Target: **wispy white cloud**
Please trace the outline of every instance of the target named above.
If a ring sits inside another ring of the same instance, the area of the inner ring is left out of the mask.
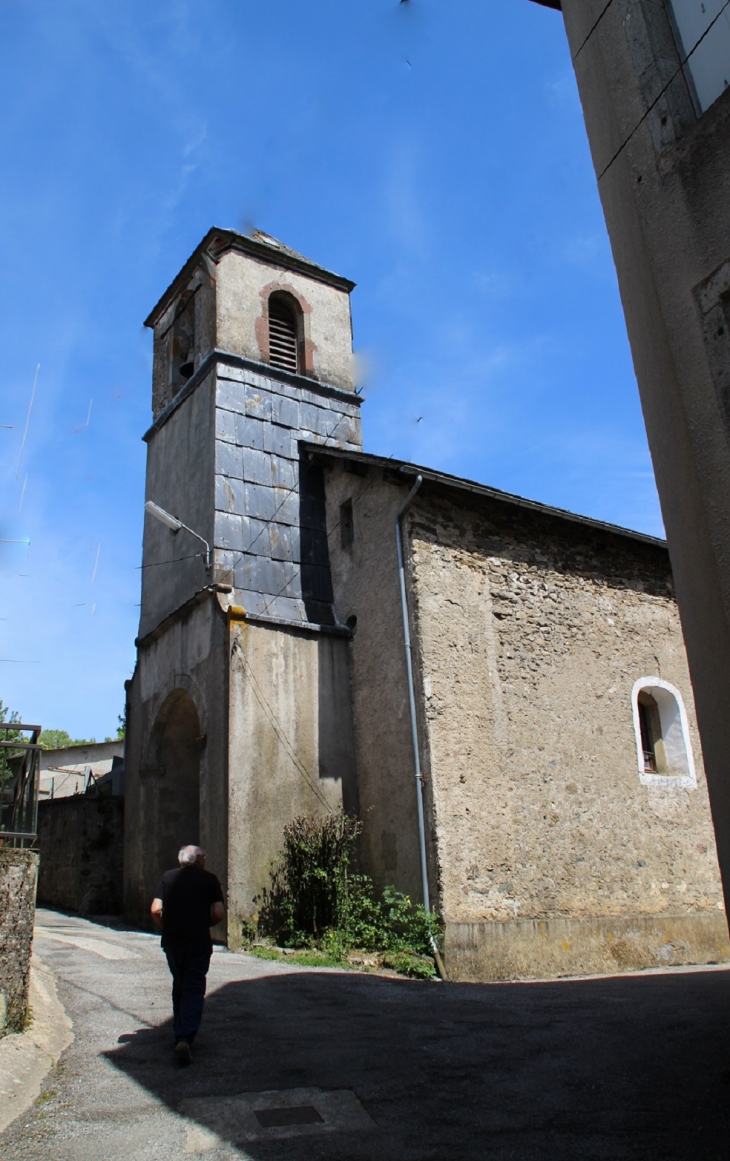
[[[428,231],[426,201],[423,196],[423,183],[421,151],[414,140],[401,139],[392,146],[383,191],[390,236],[398,254],[403,258],[424,260],[428,252]]]

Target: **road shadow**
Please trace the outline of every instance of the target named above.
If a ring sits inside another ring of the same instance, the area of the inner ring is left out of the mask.
[[[147,934],[152,932],[152,924],[147,929],[134,925],[127,924],[124,920],[122,915],[113,913],[88,914],[73,910],[61,908],[44,902],[38,902],[36,908],[36,922],[43,924],[45,915],[57,919],[79,920],[109,930]]]
[[[484,985],[417,983],[347,973],[293,972],[226,984],[209,996],[192,1068],[177,1069],[171,1056],[171,1023],[132,1034],[106,1056],[118,1067],[170,1108],[181,1111],[255,1159],[426,1161],[430,1158],[574,1161],[609,1158],[624,1161],[727,1161],[730,1151],[730,973],[714,972],[532,984]],[[375,1124],[373,1129],[244,1142],[231,1119],[221,1128],[221,1099],[246,1093],[309,1088],[352,1091]]]

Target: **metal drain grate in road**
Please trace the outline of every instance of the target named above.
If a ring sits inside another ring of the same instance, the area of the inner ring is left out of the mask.
[[[293,1106],[254,1110],[254,1115],[263,1128],[267,1128],[324,1123],[324,1119],[311,1104],[303,1106]]]
[[[311,1087],[304,1088],[190,1098],[180,1102],[179,1111],[187,1120],[185,1131],[185,1153],[205,1153],[228,1145],[243,1146],[248,1142],[322,1134],[372,1131],[377,1127],[351,1090],[326,1090]]]

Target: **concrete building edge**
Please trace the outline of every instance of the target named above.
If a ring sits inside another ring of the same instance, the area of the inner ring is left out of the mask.
[[[642,970],[690,965],[713,965],[730,963],[730,943],[724,911],[677,915],[618,917],[607,916],[574,918],[528,919],[474,923],[446,922],[444,934],[444,959],[450,980],[462,982],[486,982],[559,978],[565,976],[602,976]]]

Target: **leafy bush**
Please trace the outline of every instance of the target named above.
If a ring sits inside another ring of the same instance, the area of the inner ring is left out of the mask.
[[[382,952],[415,953],[414,966],[419,956],[429,957],[441,931],[440,919],[391,886],[386,887],[379,898],[370,877],[351,871],[355,861],[357,840],[362,831],[361,821],[340,811],[324,818],[300,816],[284,828],[284,847],[271,873],[271,886],[260,897],[258,929],[284,947],[310,947],[317,944],[329,957],[341,960],[353,948]],[[433,962],[429,973],[423,965],[405,973],[433,975]],[[251,942],[250,924],[243,936]]]
[[[416,955],[408,951],[399,952],[388,952],[383,957],[383,965],[409,977],[421,979],[434,979],[437,975],[434,961],[430,956]]]
[[[4,791],[6,783],[10,782],[14,777],[14,772],[8,760],[17,753],[3,747],[0,751],[0,804],[6,805]],[[0,699],[0,722],[7,724],[21,722],[17,711],[10,711]],[[24,741],[23,735],[17,729],[2,729],[0,733],[0,740],[7,741]],[[9,796],[9,801],[12,801],[12,789]],[[23,753],[19,749],[18,754]]]
[[[272,935],[284,946],[305,946],[313,939],[321,939],[327,930],[340,927],[349,892],[348,877],[356,840],[362,829],[362,823],[339,811],[324,818],[299,816],[284,828],[284,846],[277,865],[271,870],[271,887],[263,893],[259,921],[263,930]]]

